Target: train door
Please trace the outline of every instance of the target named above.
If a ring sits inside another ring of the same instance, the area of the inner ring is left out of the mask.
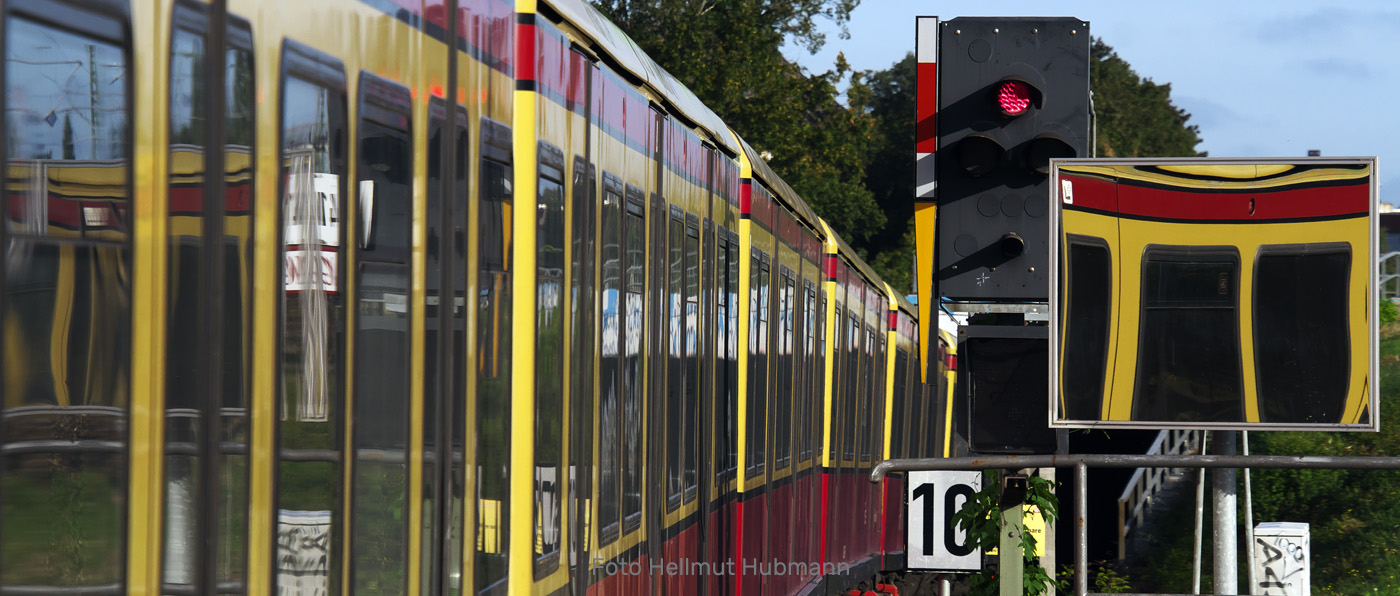
[[[461,589],[463,578],[463,530],[465,507],[467,388],[467,253],[469,206],[466,200],[469,165],[472,161],[468,114],[465,106],[457,105],[450,113],[444,98],[432,97],[429,104],[426,222],[424,376],[422,506],[422,585],[425,593],[438,594]]]
[[[138,284],[151,284],[151,275],[133,279],[133,126],[145,120],[132,104],[132,37],[126,3],[106,3],[104,7],[8,0],[4,9],[3,109],[6,116],[3,187],[0,191],[0,244],[5,252],[0,262],[0,518],[5,520],[0,546],[0,593],[126,592],[127,520],[141,524],[142,499],[159,481],[130,476],[129,426],[142,422],[131,416],[149,397],[133,393],[133,377],[150,359],[150,353],[133,356],[133,329],[153,323],[146,308],[131,308]]]
[[[172,105],[189,105],[190,110],[170,110],[170,135],[167,285],[164,510],[162,583],[169,589],[208,592],[246,589],[247,567],[243,551],[247,534],[248,465],[251,320],[251,211],[253,120],[251,33],[246,21],[219,13],[221,7],[179,3],[172,12],[170,97]],[[226,70],[220,81],[198,76],[212,61]],[[219,105],[209,100],[220,86],[226,90]],[[223,52],[206,51],[215,44],[223,44]],[[214,27],[221,26],[224,34],[216,37]],[[221,168],[223,175],[206,175]]]

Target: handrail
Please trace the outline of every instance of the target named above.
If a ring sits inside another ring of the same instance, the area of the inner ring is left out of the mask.
[[[1074,570],[1072,595],[1088,596],[1087,518],[1088,514],[1088,467],[1129,468],[1148,467],[1229,469],[1234,468],[1400,470],[1400,456],[1336,456],[1142,455],[1069,454],[1065,455],[986,456],[947,458],[896,459],[882,461],[871,470],[870,481],[877,484],[890,472],[943,471],[1074,467],[1076,489],[1071,527],[1074,532]]]
[[[1177,476],[1179,468],[1138,468],[1127,483],[1118,500],[1118,546],[1117,557],[1120,561],[1126,558],[1127,537],[1129,532],[1143,525],[1147,513],[1156,496],[1165,488],[1167,476]],[[1181,455],[1200,452],[1200,431],[1180,430],[1161,430],[1146,454],[1151,455]]]

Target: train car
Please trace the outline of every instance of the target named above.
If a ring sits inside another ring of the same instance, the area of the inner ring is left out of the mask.
[[[1159,426],[1217,428],[1375,430],[1375,276],[1376,248],[1374,159],[1250,160],[1201,159],[1065,161],[1056,170],[1058,254],[1066,272],[1057,285],[1054,395],[1060,424],[1079,426]]]
[[[576,594],[779,595],[838,592],[902,565],[892,533],[902,522],[901,488],[865,480],[880,458],[931,452],[941,374],[919,383],[915,312],[723,121],[582,0],[149,0],[10,0],[4,3],[5,175],[0,182],[0,364],[0,592],[56,594]]]

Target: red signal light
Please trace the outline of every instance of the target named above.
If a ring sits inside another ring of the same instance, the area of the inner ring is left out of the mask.
[[[1018,116],[1024,113],[1029,107],[1032,101],[1030,86],[1024,82],[1016,80],[1010,80],[1001,82],[996,93],[996,99],[999,107],[1006,116]]]

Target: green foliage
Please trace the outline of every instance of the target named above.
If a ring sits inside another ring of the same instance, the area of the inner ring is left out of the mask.
[[[917,63],[912,52],[884,71],[852,71],[842,55],[826,73],[808,73],[785,59],[781,50],[786,41],[815,53],[826,41],[814,25],[823,17],[843,28],[860,0],[593,0],[600,10],[638,43],[656,62],[679,79],[758,151],[773,155],[768,163],[899,292],[912,293],[916,238],[913,232],[914,160],[913,152],[917,89]],[[1091,81],[1098,117],[1100,156],[1190,156],[1200,141],[1197,127],[1185,124],[1190,116],[1170,103],[1170,87],[1141,78],[1101,40],[1094,40],[1091,58]],[[838,84],[849,80],[842,105]]]
[[[863,247],[871,254],[870,265],[898,292],[913,293],[912,272],[915,256],[915,238],[913,226],[913,198],[915,194],[914,154],[917,87],[917,64],[914,54],[910,53],[888,69],[871,73],[864,78],[870,91],[869,111],[876,119],[876,146],[866,167],[864,181],[878,206],[887,218],[887,224]]]
[[[1125,593],[1131,591],[1131,586],[1126,575],[1121,575],[1109,565],[1100,565],[1094,579],[1095,591],[1099,593]]]
[[[1388,300],[1380,300],[1378,304],[1379,310],[1379,318],[1382,325],[1395,323],[1400,315],[1400,311],[1394,303]]]
[[[1339,470],[1280,470],[1258,469],[1251,471],[1254,523],[1281,521],[1309,523],[1310,531],[1312,593],[1319,595],[1375,593],[1400,594],[1400,506],[1400,475],[1392,471]],[[1382,338],[1380,346],[1380,419],[1382,433],[1288,432],[1250,432],[1251,454],[1301,456],[1400,456],[1400,437],[1393,432],[1400,419],[1400,335]],[[1189,589],[1192,545],[1191,527],[1194,503],[1186,498],[1157,523],[1160,527],[1184,529],[1160,535],[1160,545],[1143,571],[1145,580],[1139,589],[1180,594]],[[1203,544],[1203,561],[1212,560],[1212,542],[1208,537]],[[1211,508],[1205,508],[1204,528],[1212,527]],[[1207,563],[1201,585],[1211,585]],[[1237,518],[1242,525],[1246,521],[1242,511]],[[1242,567],[1241,578],[1248,570]]]
[[[1340,470],[1257,470],[1251,473],[1255,522],[1284,521],[1310,523],[1312,560],[1313,594],[1397,593],[1400,585],[1400,515],[1400,474],[1388,471]],[[1250,433],[1252,453],[1264,455],[1329,455],[1400,456],[1400,434],[1391,433],[1271,432]],[[1400,420],[1400,337],[1388,337],[1380,343],[1380,420],[1382,429],[1394,429]]]
[[[875,119],[865,107],[871,100],[862,72],[853,74],[842,55],[826,73],[809,74],[787,61],[780,50],[787,39],[814,53],[825,41],[814,25],[821,16],[843,27],[859,0],[648,0],[595,0],[595,4],[661,66],[678,78],[758,151],[773,155],[768,164],[842,236],[858,247],[885,225],[885,216],[864,185],[864,172],[876,139]],[[838,83],[850,75],[852,80],[846,95],[848,107],[838,102]]]
[[[984,475],[982,489],[970,497],[966,503],[953,517],[955,527],[967,530],[968,547],[985,550],[998,547],[1000,538],[1000,504],[1001,471],[989,470]],[[1046,594],[1055,581],[1040,564],[1035,552],[1037,541],[1031,532],[1022,532],[1020,547],[1024,562],[1023,579],[1022,583],[1027,596]],[[1027,492],[1021,504],[1038,506],[1048,530],[1057,521],[1059,513],[1058,502],[1052,482],[1038,476],[1029,477]],[[977,573],[968,578],[972,596],[998,596],[999,584],[997,577],[988,573]]]
[[[1098,593],[1128,593],[1133,589],[1126,574],[1120,574],[1111,563],[1103,562],[1096,562],[1089,565],[1092,583],[1094,587],[1093,592]],[[1068,593],[1073,590],[1074,567],[1068,564],[1064,564],[1057,575],[1056,586],[1059,591]]]
[[[1201,141],[1198,126],[1186,124],[1191,115],[1174,105],[1170,100],[1171,84],[1156,84],[1149,78],[1142,78],[1109,46],[1101,39],[1095,39],[1091,47],[1090,72],[1095,113],[1097,118],[1098,157],[1183,157],[1203,155],[1194,149]]]

